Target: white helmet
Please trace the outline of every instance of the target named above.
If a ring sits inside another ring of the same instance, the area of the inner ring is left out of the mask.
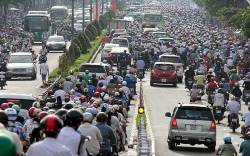
[[[110,99],[110,97],[109,96],[105,96],[103,99],[104,102],[108,102]]]
[[[120,87],[118,91],[120,92],[123,92],[123,89],[121,88]]]
[[[93,118],[93,115],[91,113],[87,112],[86,111],[83,115],[83,121],[88,122],[92,122]]]
[[[7,108],[6,110],[5,108],[5,113],[7,114],[9,122],[10,121],[15,121],[17,118],[17,113],[15,109],[11,108]]]
[[[40,108],[40,103],[38,102],[34,102],[32,105],[33,107]]]
[[[115,110],[113,106],[108,106],[108,108],[106,110],[107,113],[114,113],[115,111]]]
[[[75,104],[78,105],[76,106],[81,105],[81,101],[77,100],[76,102],[75,100]]]
[[[46,112],[51,115],[51,114],[55,114],[57,112],[53,109],[50,109]]]
[[[46,107],[50,107],[48,108],[54,107],[54,103],[48,102],[46,103]]]
[[[115,110],[119,110],[119,106],[117,105],[113,105],[113,107]]]
[[[75,93],[75,90],[73,88],[70,92],[71,95]]]
[[[126,80],[125,82],[124,80],[122,83],[123,86],[126,86],[127,84]]]
[[[34,111],[32,116],[34,117],[38,117],[39,113],[43,111],[42,110],[38,108],[37,107]]]
[[[119,96],[121,94],[119,92],[115,92],[114,95],[115,96]]]
[[[105,86],[103,86],[102,89],[102,91],[106,91],[107,87]]]
[[[130,76],[130,74],[126,74],[126,77],[129,78]]]

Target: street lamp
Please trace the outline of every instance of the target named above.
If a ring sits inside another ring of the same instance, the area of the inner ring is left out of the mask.
[[[71,24],[71,46],[74,54],[74,0],[70,0],[72,1],[72,11]]]
[[[85,12],[84,7],[85,9],[85,0],[83,0],[82,3],[83,3],[83,7],[82,16],[83,16],[82,23],[82,32],[84,32],[84,26],[85,28],[84,24]]]
[[[92,0],[90,0],[90,23],[92,23],[92,15],[93,7]]]

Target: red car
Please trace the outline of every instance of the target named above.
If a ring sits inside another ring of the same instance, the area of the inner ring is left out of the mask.
[[[155,82],[156,83],[171,84],[175,87],[177,86],[177,72],[175,67],[173,63],[165,62],[155,62],[155,63],[152,70],[151,69],[150,85],[153,86]]]

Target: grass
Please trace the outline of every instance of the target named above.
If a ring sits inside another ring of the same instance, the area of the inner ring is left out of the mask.
[[[138,130],[139,128],[141,116],[142,117],[144,118],[145,127],[146,125],[146,115],[144,114],[138,114],[136,118],[136,126]]]
[[[81,64],[85,62],[89,62],[92,57],[98,48],[104,35],[107,33],[107,29],[104,29],[100,35],[100,36],[97,37],[96,40],[91,42],[92,47],[89,50],[88,48],[89,53],[85,54],[81,54],[80,56],[70,68],[70,70],[73,70],[78,69]],[[49,82],[54,82],[59,76],[58,77],[58,72],[59,68],[57,67],[50,73],[49,78]]]

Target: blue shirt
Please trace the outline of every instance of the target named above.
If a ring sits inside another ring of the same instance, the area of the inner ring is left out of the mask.
[[[223,89],[227,91],[229,90],[229,86],[228,83],[224,82],[222,82],[223,86]]]
[[[93,97],[94,93],[96,89],[95,86],[91,85],[87,85],[86,87],[88,90],[88,95],[92,97]]]
[[[245,125],[244,123],[245,127],[250,126],[250,111],[246,113],[241,117],[244,119],[245,119]]]
[[[131,88],[132,88],[133,84],[133,80],[131,78],[127,78],[127,77],[123,80],[127,82],[127,83],[126,87]]]
[[[137,69],[144,69],[145,65],[145,62],[142,60],[138,60],[136,63],[136,64]]]
[[[104,123],[100,123],[100,122],[95,125],[99,130],[100,130],[104,144],[100,146],[100,150],[102,150],[106,152],[112,151],[111,150],[111,144],[115,144],[116,142],[116,138],[110,126],[109,126]]]
[[[250,140],[246,140],[242,142],[240,146],[240,150],[239,150],[242,154],[242,156],[249,156],[250,150],[249,146],[250,148]]]

